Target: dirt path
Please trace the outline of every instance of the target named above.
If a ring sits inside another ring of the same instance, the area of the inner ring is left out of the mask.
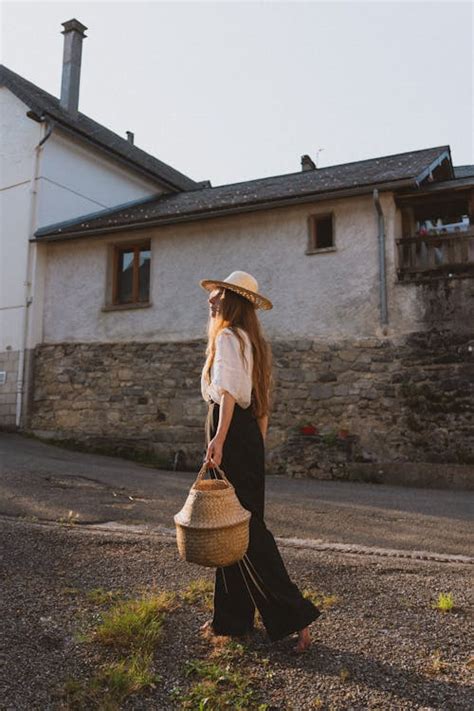
[[[459,711],[472,708],[468,685],[472,669],[469,665],[469,619],[472,612],[472,565],[301,549],[284,546],[280,547],[292,579],[303,589],[316,590],[325,600],[324,614],[311,626],[313,648],[302,657],[291,655],[292,637],[271,645],[261,627],[233,656],[217,656],[252,680],[256,701],[269,711],[323,709],[341,711],[369,709],[407,711],[420,710]],[[8,711],[66,709],[59,692],[67,679],[85,682],[108,660],[111,654],[96,643],[77,641],[76,634],[94,627],[108,605],[90,591],[120,592],[127,597],[138,597],[154,590],[183,591],[193,579],[213,582],[213,571],[180,561],[174,541],[156,535],[90,530],[81,526],[37,525],[16,520],[1,520],[0,525],[2,579],[1,584],[0,709]],[[187,692],[195,682],[192,675],[185,676],[185,662],[215,659],[215,641],[203,637],[197,629],[210,616],[203,596],[190,603],[183,600],[165,619],[162,636],[153,653],[153,668],[162,675],[160,683],[131,697],[122,705],[123,709],[168,711],[185,707],[173,697],[173,691]],[[431,606],[440,592],[452,592],[455,605],[451,612],[441,612]]]

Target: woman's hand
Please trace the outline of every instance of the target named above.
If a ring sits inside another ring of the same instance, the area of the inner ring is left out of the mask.
[[[220,466],[222,461],[223,451],[223,442],[222,438],[217,435],[212,439],[210,441],[207,450],[205,459],[205,463],[210,465],[214,464]]]

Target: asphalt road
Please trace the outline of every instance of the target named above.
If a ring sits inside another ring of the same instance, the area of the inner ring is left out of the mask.
[[[0,433],[0,514],[46,521],[74,520],[77,524],[115,522],[126,524],[144,524],[174,530],[173,515],[180,510],[197,473],[163,471],[118,458],[75,452],[13,433]],[[422,550],[435,553],[472,555],[472,516],[474,496],[472,492],[392,486],[357,482],[339,482],[293,479],[281,476],[268,476],[266,480],[266,524],[275,536],[318,540],[406,550]]]

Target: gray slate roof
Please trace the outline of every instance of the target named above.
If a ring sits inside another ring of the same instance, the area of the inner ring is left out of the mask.
[[[50,239],[92,234],[160,223],[164,224],[213,216],[246,210],[259,209],[320,197],[338,197],[345,191],[370,193],[374,187],[381,189],[414,188],[445,158],[451,166],[450,150],[448,145],[376,158],[317,169],[195,190],[172,195],[163,195],[142,200],[40,228],[34,234],[39,240],[46,237]]]
[[[0,63],[0,86],[5,86],[9,89],[34,112],[39,116],[46,114],[53,118],[60,124],[71,130],[78,136],[93,142],[97,148],[108,153],[113,153],[124,159],[132,166],[138,167],[160,182],[174,190],[191,190],[201,186],[202,182],[197,182],[134,145],[127,140],[79,111],[76,119],[60,106],[60,100],[11,70],[4,65]]]
[[[461,178],[474,177],[474,165],[463,165],[461,166],[455,166],[454,168],[455,178]]]

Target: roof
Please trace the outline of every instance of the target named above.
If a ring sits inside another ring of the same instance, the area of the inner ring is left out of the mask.
[[[461,178],[474,177],[474,165],[463,165],[461,166],[455,166],[454,169],[455,178]]]
[[[453,177],[449,145],[403,153],[310,170],[212,187],[171,195],[163,195],[92,213],[81,217],[42,227],[34,233],[38,239],[61,239],[161,224],[167,224],[273,207],[318,199],[330,199],[354,194],[369,193],[376,187],[380,190],[407,188],[416,188],[442,161],[447,161],[449,176]]]
[[[126,162],[131,166],[139,169],[166,186],[174,190],[186,190],[198,188],[204,183],[198,183],[187,176],[134,145],[124,138],[79,111],[76,118],[60,106],[60,100],[0,63],[0,86],[5,86],[30,108],[39,117],[46,115],[53,118],[62,128],[73,132],[76,136],[93,143],[96,148],[109,154],[113,154]]]

